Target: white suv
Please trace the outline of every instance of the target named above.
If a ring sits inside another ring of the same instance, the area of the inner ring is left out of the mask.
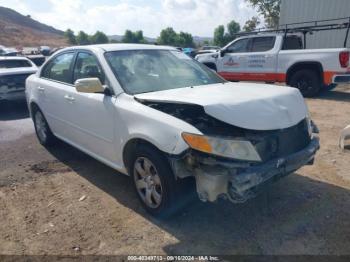
[[[43,65],[37,74],[29,77],[26,84],[27,101],[39,141],[45,146],[53,145],[55,138],[61,139],[117,170],[131,176],[139,197],[147,210],[154,215],[171,214],[179,205],[179,185],[181,181],[195,179],[198,196],[203,201],[214,201],[219,198],[228,199],[235,203],[244,201],[254,196],[261,186],[293,172],[304,165],[312,163],[320,142],[313,133],[316,129],[309,118],[307,108],[299,91],[294,88],[257,84],[227,82],[209,69],[174,48],[148,45],[110,44],[67,48],[58,52]]]

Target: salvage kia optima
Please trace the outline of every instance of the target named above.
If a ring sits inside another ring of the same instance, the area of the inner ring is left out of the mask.
[[[227,199],[235,203],[243,202],[252,197],[265,185],[295,171],[304,165],[312,164],[319,145],[316,127],[309,117],[308,109],[300,92],[294,88],[261,84],[228,82],[206,67],[174,48],[148,45],[111,44],[68,48],[60,51],[49,59],[36,74],[29,77],[26,83],[26,96],[38,139],[43,146],[52,146],[57,138],[61,139],[115,169],[131,177],[138,196],[147,210],[154,215],[169,214],[176,210],[180,196],[179,184],[186,179],[195,180],[197,194],[201,201],[215,201],[219,198]]]

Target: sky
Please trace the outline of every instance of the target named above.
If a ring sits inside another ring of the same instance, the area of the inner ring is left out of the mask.
[[[76,32],[82,30],[90,34],[98,30],[102,31],[109,35],[123,35],[125,30],[129,29],[133,31],[139,30],[143,30],[145,36],[152,37],[157,37],[162,29],[168,27],[172,27],[177,31],[183,31],[188,32],[195,36],[213,36],[214,29],[219,25],[225,25],[233,19],[240,23],[242,27],[246,21],[256,14],[252,7],[247,4],[244,0],[0,0],[0,5],[11,8],[25,15],[31,15],[32,18],[61,30],[65,30],[69,28]]]

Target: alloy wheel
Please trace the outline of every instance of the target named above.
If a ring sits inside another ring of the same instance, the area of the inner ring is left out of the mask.
[[[135,160],[134,166],[134,170],[133,174],[136,187],[138,193],[142,200],[147,206],[151,208],[155,208],[159,207],[162,201],[162,192],[163,194],[162,188],[161,181],[157,170],[152,162],[148,158],[144,157],[140,157]]]

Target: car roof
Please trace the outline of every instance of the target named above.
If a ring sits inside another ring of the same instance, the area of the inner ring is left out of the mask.
[[[19,56],[0,56],[0,61],[9,60],[23,60],[30,61],[28,58]]]
[[[147,44],[101,44],[97,45],[91,45],[77,46],[69,47],[62,49],[62,51],[83,49],[92,51],[95,50],[100,50],[108,52],[112,51],[133,50],[178,50],[174,47],[168,46],[162,46]]]

